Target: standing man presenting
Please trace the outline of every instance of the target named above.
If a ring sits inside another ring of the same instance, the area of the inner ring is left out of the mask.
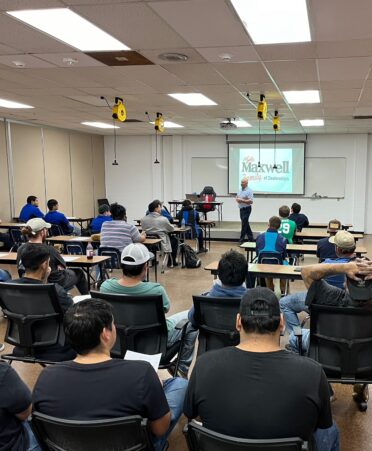
[[[245,243],[245,236],[247,235],[249,241],[253,241],[253,234],[249,223],[249,219],[251,212],[253,201],[253,192],[248,186],[248,178],[244,177],[241,181],[241,190],[237,194],[236,201],[240,210],[241,228],[240,243]]]

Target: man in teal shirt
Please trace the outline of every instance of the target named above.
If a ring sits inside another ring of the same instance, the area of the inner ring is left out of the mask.
[[[125,247],[121,255],[121,260],[123,275],[120,279],[111,278],[102,283],[100,290],[104,293],[121,294],[134,296],[153,295],[162,295],[164,312],[167,313],[170,308],[170,300],[163,286],[157,283],[151,282],[144,282],[148,267],[148,262],[153,256],[143,244],[139,243],[132,243]],[[187,375],[193,356],[196,339],[198,332],[188,323],[184,346],[181,353],[179,369],[183,375]],[[182,330],[175,328],[176,324],[188,317],[188,311],[183,311],[167,318],[168,340],[167,344],[169,348],[175,343],[181,339]]]

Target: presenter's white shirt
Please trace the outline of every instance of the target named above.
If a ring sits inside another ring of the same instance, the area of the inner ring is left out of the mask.
[[[253,201],[253,190],[248,187],[242,190],[241,190],[237,193],[237,197],[243,199],[249,199]],[[244,203],[238,203],[238,205],[240,209],[245,208],[252,205],[248,205]]]

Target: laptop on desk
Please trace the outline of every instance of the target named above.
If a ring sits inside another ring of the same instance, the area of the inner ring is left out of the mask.
[[[198,194],[186,194],[186,199],[192,201],[190,202],[194,202],[203,201],[203,198]]]

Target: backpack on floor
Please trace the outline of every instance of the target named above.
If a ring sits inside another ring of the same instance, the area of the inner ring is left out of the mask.
[[[186,268],[197,268],[201,266],[201,261],[197,256],[196,252],[187,244],[183,243],[181,246],[181,250],[183,253],[185,261],[185,264]]]

